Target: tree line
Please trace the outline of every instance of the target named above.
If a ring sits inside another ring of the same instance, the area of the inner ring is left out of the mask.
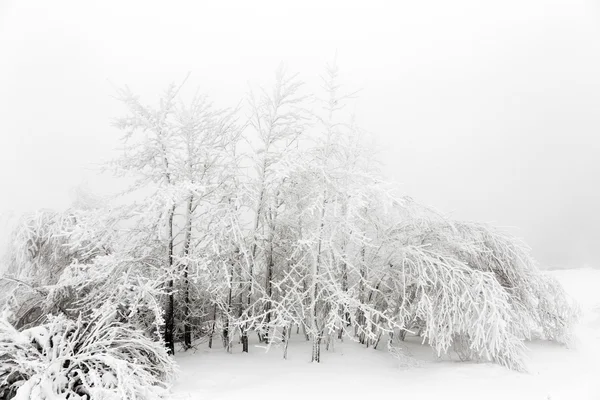
[[[248,353],[251,334],[266,345],[280,344],[285,358],[290,335],[301,335],[312,344],[311,361],[321,362],[321,347],[329,348],[337,340],[355,340],[367,347],[386,346],[394,354],[395,344],[411,335],[419,336],[440,355],[454,350],[464,359],[487,359],[517,370],[524,370],[524,341],[536,337],[567,343],[578,313],[556,281],[539,270],[527,247],[514,237],[486,224],[453,220],[395,192],[380,174],[376,153],[369,138],[345,107],[356,96],[340,86],[337,65],[330,65],[321,78],[321,93],[311,94],[297,76],[280,67],[272,87],[253,91],[236,108],[218,108],[204,94],[182,101],[181,85],[169,85],[155,105],[146,105],[126,87],[117,93],[127,112],[113,124],[122,132],[123,146],[119,156],[108,168],[134,182],[119,198],[104,198],[80,191],[74,204],[66,211],[43,210],[23,216],[13,234],[4,280],[4,318],[6,325],[20,332],[53,323],[50,315],[86,325],[109,312],[112,326],[126,326],[154,343],[162,343],[169,354],[174,354],[177,345],[186,350],[205,340],[211,348],[218,339],[228,352],[236,346]]]

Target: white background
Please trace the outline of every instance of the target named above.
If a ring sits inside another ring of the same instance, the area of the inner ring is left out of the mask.
[[[5,216],[42,207],[57,208],[68,206],[70,188],[85,181],[93,190],[110,191],[115,183],[108,177],[99,177],[94,169],[97,164],[112,157],[120,134],[109,124],[123,110],[113,98],[114,86],[128,85],[150,101],[171,81],[180,81],[191,71],[190,87],[198,86],[222,106],[235,105],[246,93],[249,83],[268,83],[281,60],[311,83],[337,51],[343,81],[350,89],[363,88],[355,106],[361,125],[376,135],[387,175],[401,184],[402,191],[457,218],[484,221],[508,227],[532,246],[534,253],[545,266],[600,265],[600,138],[600,2],[575,0],[432,1],[216,1],[126,1],[0,0],[0,214]],[[0,227],[1,237],[7,229],[6,221]]]

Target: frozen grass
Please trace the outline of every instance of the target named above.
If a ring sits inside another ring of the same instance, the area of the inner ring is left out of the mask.
[[[304,341],[301,335],[293,335],[288,351],[288,360],[282,359],[282,350],[274,346],[268,351],[252,345],[249,354],[242,354],[240,346],[234,346],[232,354],[226,354],[222,348],[207,349],[205,344],[199,345],[197,350],[178,354],[177,359],[181,369],[180,377],[174,387],[174,398],[179,399],[243,399],[247,400],[276,397],[286,399],[353,399],[376,398],[381,395],[426,400],[432,399],[491,400],[495,399],[552,400],[600,400],[600,287],[600,270],[583,269],[579,270],[562,270],[552,272],[582,307],[583,317],[577,329],[575,343],[569,348],[554,343],[538,341],[527,343],[529,373],[518,373],[494,364],[458,362],[458,356],[453,359],[438,359],[427,345],[422,345],[415,337],[407,340],[403,354],[411,356],[403,360],[392,357],[383,344],[379,350],[367,349],[351,341],[336,342],[333,351],[323,351],[321,364],[310,364],[310,343]]]

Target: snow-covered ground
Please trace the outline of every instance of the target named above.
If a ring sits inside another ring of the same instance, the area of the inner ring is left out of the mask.
[[[409,366],[388,354],[384,343],[379,350],[367,349],[353,342],[336,342],[333,351],[323,351],[321,364],[310,364],[310,345],[299,335],[293,337],[288,349],[288,360],[283,360],[281,348],[273,347],[267,352],[257,347],[251,348],[250,354],[242,354],[240,346],[235,347],[232,354],[225,353],[222,348],[208,349],[204,346],[195,352],[181,353],[176,357],[182,371],[174,389],[175,399],[242,399],[246,400],[270,398],[290,399],[357,399],[376,398],[381,395],[424,400],[434,399],[489,400],[495,399],[552,400],[600,400],[600,270],[578,269],[551,272],[563,283],[565,289],[582,305],[583,317],[576,333],[577,337],[572,348],[545,342],[529,342],[529,373],[517,373],[496,365],[481,363],[464,363],[448,359],[437,359],[428,347],[414,341],[406,343],[406,353],[411,355],[413,365]]]

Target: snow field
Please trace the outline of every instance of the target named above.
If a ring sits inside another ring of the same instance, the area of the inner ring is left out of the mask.
[[[336,341],[333,350],[323,350],[321,364],[310,363],[310,343],[304,341],[302,334],[292,336],[288,351],[288,360],[283,360],[283,349],[273,345],[267,352],[254,341],[249,354],[242,354],[240,346],[234,346],[232,354],[225,353],[217,339],[215,348],[209,349],[201,343],[197,350],[177,354],[177,361],[180,366],[180,375],[173,389],[175,399],[243,399],[247,400],[278,397],[288,400],[297,399],[361,399],[382,396],[417,398],[421,400],[455,399],[520,400],[600,400],[600,289],[600,270],[579,269],[552,271],[570,295],[581,305],[583,313],[573,345],[568,348],[554,343],[538,341],[528,342],[528,373],[517,373],[495,364],[460,362],[456,356],[439,359],[427,345],[422,345],[418,338],[407,339],[402,350],[406,360],[400,360],[391,356],[382,342],[377,350],[368,349],[347,339],[343,342]]]

